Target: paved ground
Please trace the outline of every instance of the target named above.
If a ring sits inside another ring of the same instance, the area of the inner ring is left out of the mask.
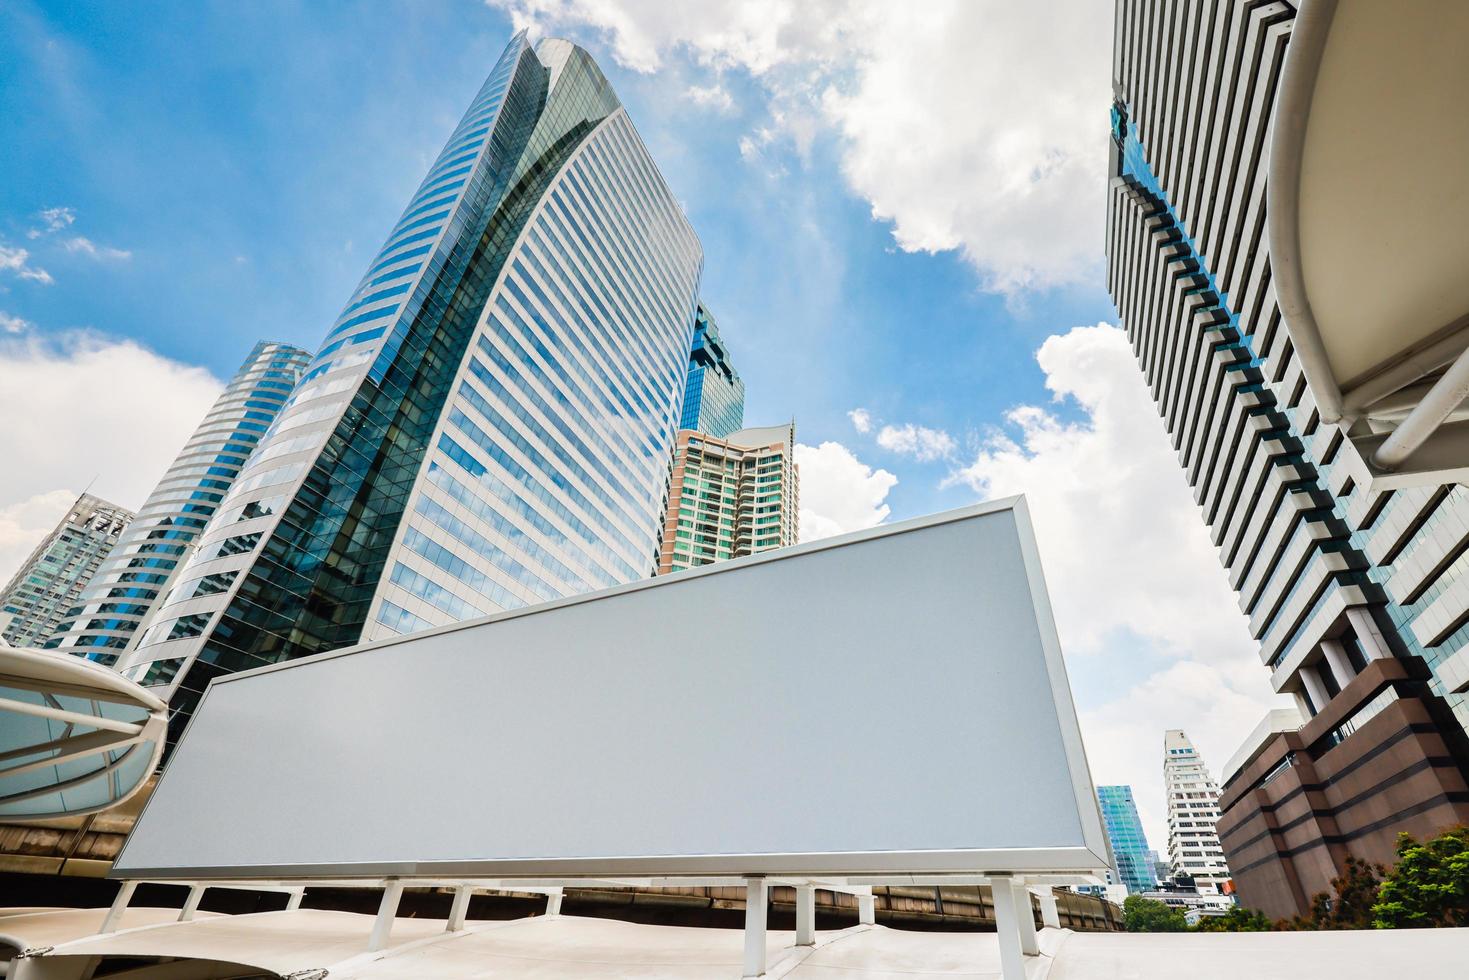
[[[399,919],[387,950],[364,954],[373,917],[354,913],[305,910],[236,916],[203,916],[190,923],[175,923],[176,910],[130,909],[119,933],[95,937],[103,910],[0,912],[0,934],[30,946],[56,947],[40,960],[26,961],[14,975],[70,980],[90,957],[100,955],[206,957],[216,962],[244,964],[279,974],[325,967],[331,980],[401,980],[516,977],[531,980],[685,978],[689,980],[735,980],[741,973],[743,934],[735,930],[644,925],[568,915],[472,924],[463,932],[447,935],[440,920]],[[1143,935],[1083,933],[1047,929],[1041,933],[1042,956],[1027,961],[1028,980],[1272,980],[1411,978],[1415,980],[1462,980],[1469,975],[1469,931]],[[768,976],[775,980],[997,979],[1001,971],[995,934],[914,932],[859,925],[843,931],[819,933],[817,947],[796,949],[790,932],[771,932],[768,937]],[[197,976],[230,976],[217,970]]]

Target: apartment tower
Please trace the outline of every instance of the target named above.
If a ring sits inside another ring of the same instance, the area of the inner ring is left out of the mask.
[[[176,574],[249,457],[290,394],[311,356],[307,351],[285,344],[262,341],[256,344],[115,545],[80,598],[46,645],[111,666],[135,638],[140,626],[173,586],[182,584],[190,595],[208,594],[218,581],[207,577],[181,584]]]
[[[124,672],[167,685],[175,740],[211,677],[634,580],[656,570],[673,447],[685,388],[702,264],[701,245],[607,80],[587,52],[565,40],[545,39],[531,47],[523,33],[513,38],[412,198],[190,558],[180,581],[211,583],[205,591],[176,588],[125,661]]]
[[[1272,231],[1273,204],[1285,186],[1268,183],[1291,168],[1271,148],[1302,125],[1300,99],[1285,99],[1298,17],[1292,4],[1262,0],[1118,0],[1114,43],[1112,129],[1106,239],[1108,286],[1174,449],[1238,598],[1273,689],[1296,700],[1301,725],[1286,731],[1271,726],[1223,777],[1218,830],[1243,903],[1278,917],[1304,913],[1313,894],[1327,891],[1348,855],[1390,864],[1398,831],[1424,836],[1469,819],[1469,747],[1462,723],[1469,711],[1440,669],[1469,639],[1469,580],[1463,555],[1469,506],[1462,485],[1375,481],[1356,440],[1362,427],[1394,425],[1391,411],[1353,423],[1319,402],[1318,341],[1301,306],[1284,307],[1278,290],[1299,273],[1298,261],[1272,263],[1272,253],[1294,242]],[[1393,16],[1394,5],[1359,4],[1352,16]],[[1393,32],[1377,29],[1364,36],[1393,44]],[[1303,19],[1334,6],[1305,4]],[[1305,168],[1302,182],[1325,172]]]
[[[1220,813],[1218,786],[1211,777],[1201,756],[1182,730],[1169,730],[1164,735],[1164,781],[1168,810],[1168,860],[1171,877],[1190,877],[1200,894],[1219,894],[1230,874],[1216,828]]]
[[[27,558],[0,593],[0,634],[12,647],[43,646],[74,607],[134,517],[134,513],[89,494],[82,494],[53,529]]]
[[[785,425],[738,430],[721,439],[691,429],[678,432],[671,491],[664,523],[659,569],[661,574],[767,551],[798,542],[799,471],[794,460],[794,422]]]

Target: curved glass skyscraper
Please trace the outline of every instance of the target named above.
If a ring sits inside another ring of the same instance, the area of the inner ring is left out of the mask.
[[[563,40],[543,40],[532,49],[521,34],[512,40],[330,331],[295,392],[228,496],[174,590],[123,669],[136,679],[170,687],[175,739],[209,680],[219,675],[650,575],[656,563],[702,266],[701,245],[604,76],[586,52]]]
[[[113,665],[132,641],[141,623],[166,594],[186,556],[248,458],[290,394],[311,355],[291,345],[261,341],[257,343],[97,571],[76,605],[45,645]]]

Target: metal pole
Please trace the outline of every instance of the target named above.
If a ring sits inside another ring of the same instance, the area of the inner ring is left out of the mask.
[[[564,892],[564,888],[555,888],[547,892],[546,916],[559,915],[561,911],[562,903]]]
[[[1443,423],[1447,418],[1469,395],[1469,350],[1465,350],[1457,358],[1378,448],[1371,461],[1382,469],[1392,471],[1405,462]]]
[[[138,883],[130,880],[123,882],[115,899],[99,929],[97,934],[106,934],[115,931],[120,923],[123,914],[131,900]]]

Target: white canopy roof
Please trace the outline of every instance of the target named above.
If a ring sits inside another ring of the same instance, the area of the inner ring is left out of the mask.
[[[166,731],[166,704],[156,696],[107,667],[65,653],[8,647],[0,648],[0,818],[41,819],[98,812],[116,806],[133,795],[157,766]]]
[[[1469,88],[1469,60],[1462,51],[1469,32],[1469,5],[1457,0],[1425,0],[1404,4],[1357,0],[1305,0],[1295,21],[1272,132],[1268,215],[1271,262],[1280,305],[1325,422],[1343,421],[1371,467],[1372,484],[1385,488],[1469,478],[1469,354],[1469,184],[1464,178],[1469,152],[1469,129],[1463,103]]]

